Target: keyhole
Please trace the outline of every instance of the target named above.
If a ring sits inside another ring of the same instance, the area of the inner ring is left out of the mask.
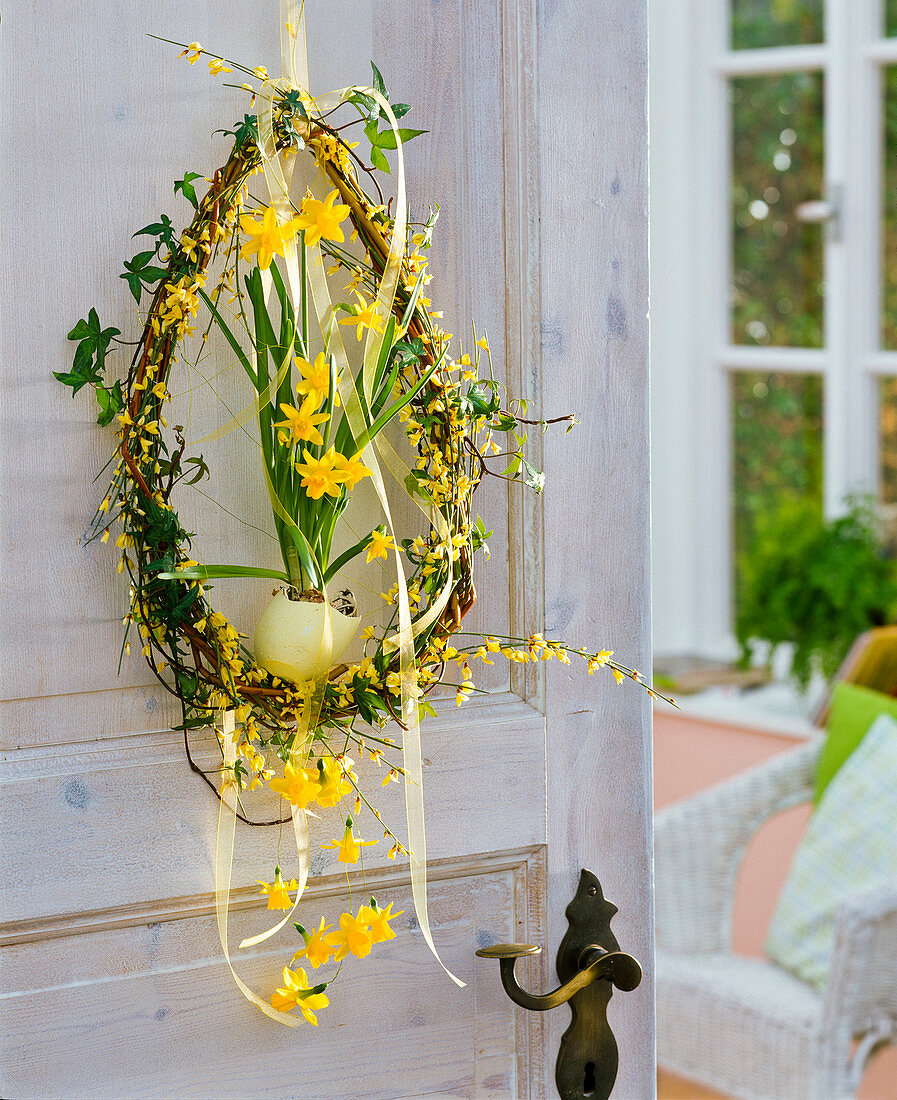
[[[594,1095],[595,1089],[595,1063],[590,1061],[585,1064],[585,1069],[583,1089],[583,1097],[590,1097]]]

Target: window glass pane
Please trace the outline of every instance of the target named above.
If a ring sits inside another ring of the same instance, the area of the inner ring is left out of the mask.
[[[737,344],[818,347],[823,344],[823,227],[798,220],[798,205],[823,196],[823,79],[820,73],[795,73],[782,75],[738,78],[731,81],[732,163],[731,206],[732,238],[731,340]]]
[[[879,479],[878,492],[887,544],[892,555],[897,549],[897,377],[884,377],[879,380]]]
[[[883,5],[884,23],[884,33],[888,36],[897,36],[897,0],[885,0]]]
[[[882,69],[883,99],[882,211],[883,217],[881,265],[882,269],[882,290],[881,347],[890,350],[897,350],[897,66],[888,66]]]
[[[733,452],[733,546],[736,607],[745,565],[757,544],[780,510],[797,501],[808,500],[822,511],[823,489],[823,381],[820,375],[739,371],[732,374],[731,401]]]
[[[731,0],[732,24],[731,42],[734,49],[767,47],[771,46],[818,43],[824,40],[824,0]]]

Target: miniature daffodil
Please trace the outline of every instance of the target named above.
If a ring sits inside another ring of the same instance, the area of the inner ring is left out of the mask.
[[[319,242],[322,238],[340,243],[346,239],[339,225],[350,213],[348,205],[335,204],[338,194],[337,190],[333,190],[323,202],[314,198],[308,193],[304,199],[297,219],[298,227],[305,231],[305,244],[312,246]]]
[[[371,533],[371,541],[367,551],[366,562],[370,563],[375,559],[379,558],[388,559],[388,552],[396,547],[391,535],[387,534],[379,528],[375,528]]]
[[[319,403],[311,396],[307,396],[300,409],[288,404],[281,403],[280,408],[284,415],[285,419],[275,423],[273,427],[288,429],[281,437],[283,441],[292,444],[305,441],[318,445],[323,444],[323,439],[317,426],[329,420],[328,414],[314,412]]]
[[[304,809],[308,804],[316,799],[323,789],[315,771],[287,762],[284,769],[284,774],[282,778],[274,779],[269,782],[269,786],[274,792],[279,794],[292,804]]]
[[[326,494],[338,497],[346,475],[337,468],[337,460],[332,447],[320,458],[313,457],[308,450],[303,448],[304,463],[295,463],[295,469],[301,476],[300,484],[305,489],[308,496],[316,500]]]
[[[272,1007],[280,1011],[288,1011],[298,1005],[305,1019],[317,1027],[316,1011],[329,1005],[329,999],[323,992],[324,985],[310,988],[306,974],[302,968],[292,971],[285,967],[282,973],[284,985],[271,996]]]
[[[333,925],[324,923],[326,918],[322,917],[318,928],[309,933],[304,930],[300,924],[296,926],[303,938],[304,944],[295,954],[290,962],[295,962],[297,958],[305,957],[310,965],[316,969],[327,962],[335,950],[335,946],[325,934]]]
[[[275,254],[283,256],[294,240],[299,228],[298,219],[294,218],[282,224],[278,223],[277,213],[273,206],[268,206],[263,212],[261,220],[247,214],[240,217],[241,232],[250,238],[241,248],[242,259],[248,259],[253,255],[257,255],[257,262],[261,269],[269,268]]]
[[[372,897],[372,906],[362,906],[359,912],[359,918],[364,920],[368,923],[372,940],[374,944],[386,941],[396,937],[396,932],[389,926],[389,921],[403,915],[404,911],[392,914],[392,903],[385,909],[380,909]]]
[[[288,891],[298,889],[298,884],[296,880],[284,881],[282,877],[280,867],[275,867],[275,881],[271,884],[259,880],[257,884],[261,887],[260,895],[268,895],[268,902],[267,909],[272,910],[283,910],[292,908],[293,902],[289,895]]]
[[[366,921],[360,917],[355,917],[350,913],[342,913],[339,920],[339,929],[329,937],[336,948],[334,959],[338,962],[345,958],[351,953],[360,958],[366,957],[370,952],[373,940]]]

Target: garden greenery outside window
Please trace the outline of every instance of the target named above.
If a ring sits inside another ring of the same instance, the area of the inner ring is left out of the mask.
[[[887,546],[897,548],[897,6],[897,0],[685,0],[676,6],[649,0],[651,31],[652,422],[653,426],[655,651],[659,657],[693,655],[720,661],[736,657],[735,628],[744,606],[753,564],[782,516],[799,511],[820,525],[843,515],[862,493],[873,499]]]

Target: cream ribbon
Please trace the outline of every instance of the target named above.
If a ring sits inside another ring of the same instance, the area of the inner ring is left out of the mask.
[[[452,587],[452,547],[450,526],[437,508],[414,501],[435,528],[445,548],[448,575],[441,591],[432,599],[426,613],[413,623],[401,554],[377,453],[401,487],[410,468],[380,434],[364,446],[360,458],[371,471],[371,478],[393,541],[398,593],[399,631],[383,643],[386,653],[398,650],[405,778],[405,798],[412,891],[416,916],[426,943],[444,970],[460,987],[465,984],[443,965],[433,941],[428,915],[422,762],[414,638],[438,620],[447,605]],[[287,77],[265,82],[259,92],[258,122],[260,151],[270,197],[280,223],[290,220],[289,176],[277,152],[273,124],[275,93],[296,88],[308,106],[320,112],[340,104],[356,89],[373,99],[387,118],[397,141],[396,211],[388,254],[376,296],[376,312],[384,326],[391,315],[405,251],[407,216],[403,152],[396,118],[386,99],[371,87],[346,88],[315,99],[307,92],[308,74],[303,0],[280,0],[282,64]],[[355,438],[360,439],[367,429],[341,333],[332,322],[332,305],[319,243],[307,249],[307,275],[326,352],[334,357],[344,413]],[[236,983],[245,997],[272,1018],[295,1028],[299,1019],[275,1009],[250,990],[235,973],[228,950],[227,919],[236,817],[234,787],[225,783],[222,790],[216,860],[216,909],[222,947]],[[299,888],[292,910],[276,925],[261,934],[242,940],[241,949],[268,939],[287,923],[302,896],[308,878],[308,836],[306,811],[291,806],[300,869]],[[328,678],[324,677],[306,694],[291,751],[302,753],[320,715]],[[365,343],[361,389],[370,408],[374,375],[386,335],[370,329]],[[289,355],[271,385],[237,416],[206,439],[218,438],[246,422],[279,385],[291,363]],[[284,249],[288,291],[295,310],[304,291],[295,248]],[[332,616],[328,593],[324,590],[325,623],[317,667],[329,667],[332,647]],[[232,767],[236,757],[233,736],[233,712],[224,714],[223,731],[229,722],[231,736],[223,732],[224,768]],[[273,509],[286,523],[296,525],[278,498],[266,468],[266,482]],[[271,295],[271,277],[264,271],[266,299]]]

